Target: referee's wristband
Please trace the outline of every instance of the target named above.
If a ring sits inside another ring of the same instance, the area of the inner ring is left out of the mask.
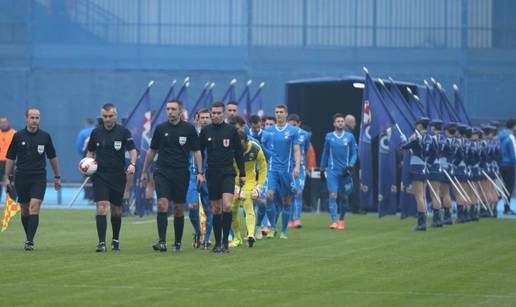
[[[54,176],[54,179],[61,179],[61,176]]]
[[[133,166],[136,166],[136,162],[130,162],[129,164]]]

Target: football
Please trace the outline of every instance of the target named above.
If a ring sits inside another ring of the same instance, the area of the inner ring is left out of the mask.
[[[79,169],[82,174],[86,176],[90,176],[94,174],[97,170],[97,166],[98,167],[96,162],[95,159],[87,157],[85,158],[83,158],[79,163]]]

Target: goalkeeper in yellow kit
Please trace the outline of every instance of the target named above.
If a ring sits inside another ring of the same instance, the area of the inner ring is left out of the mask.
[[[244,186],[239,187],[238,170],[235,163],[234,166],[237,173],[235,184],[235,190],[232,213],[232,227],[234,234],[234,238],[232,243],[232,247],[236,247],[242,245],[242,239],[239,222],[239,211],[240,207],[244,208],[249,247],[253,247],[255,240],[255,227],[256,219],[253,204],[253,200],[259,197],[267,176],[267,163],[263,151],[259,145],[253,141],[249,141],[248,136],[245,132],[239,131],[240,137],[244,151],[245,170],[247,179]]]

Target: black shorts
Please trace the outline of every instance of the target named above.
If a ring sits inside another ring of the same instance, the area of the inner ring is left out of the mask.
[[[16,190],[17,198],[17,202],[24,204],[29,203],[32,198],[36,199],[43,200],[46,190],[46,174],[40,174],[36,175],[32,174],[16,174],[15,179],[14,185]]]
[[[125,188],[126,182],[126,173],[101,173],[97,172],[92,178],[93,184],[94,202],[105,201],[109,201],[112,205],[117,206],[122,206],[123,198],[123,193]]]
[[[225,170],[210,170],[208,169],[206,173],[206,177],[208,188],[209,200],[218,200],[222,199],[222,194],[227,193],[234,194],[235,188],[235,177],[236,175],[233,169],[231,171]]]
[[[186,202],[186,198],[190,176],[190,174],[187,168],[183,169],[177,169],[166,171],[158,170],[157,175],[155,179],[155,186],[156,190],[157,198],[167,198],[168,200],[178,204],[183,204]]]

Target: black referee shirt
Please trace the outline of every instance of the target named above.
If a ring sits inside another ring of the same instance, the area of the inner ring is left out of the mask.
[[[234,170],[233,165],[233,160],[235,160],[241,177],[245,177],[245,171],[243,154],[243,150],[238,133],[235,127],[224,122],[218,125],[210,124],[202,129],[200,135],[200,143],[202,151],[206,150],[208,158],[207,159],[208,169],[223,170]]]
[[[198,136],[194,126],[188,122],[182,121],[175,125],[167,121],[158,125],[155,130],[151,141],[150,148],[157,151],[158,155],[157,164],[158,171],[168,169],[187,169],[189,165],[189,155],[191,151],[196,151],[200,150]]]
[[[48,133],[40,129],[33,133],[29,132],[26,128],[15,133],[12,140],[6,155],[7,158],[11,160],[16,160],[16,172],[20,174],[32,174],[37,175],[46,174],[46,168],[45,153],[48,159],[52,159],[56,157],[56,152],[50,136]]]
[[[88,151],[95,152],[96,161],[98,165],[98,172],[106,172],[110,173],[117,172],[125,172],[125,151],[129,151],[135,149],[135,145],[129,130],[121,125],[116,124],[111,130],[107,130],[103,125],[96,127],[91,133],[87,148]]]

